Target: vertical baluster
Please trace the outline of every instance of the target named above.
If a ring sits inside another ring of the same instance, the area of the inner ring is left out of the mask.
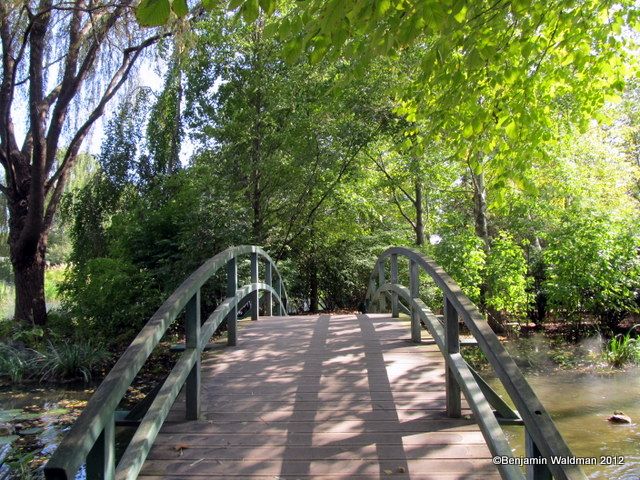
[[[278,278],[276,284],[276,289],[279,300],[277,306],[278,315],[280,316],[284,316],[285,314],[283,307],[282,300],[283,291],[282,284],[282,280],[280,276],[278,274]]]
[[[235,297],[237,293],[237,262],[235,257],[227,261],[227,287],[226,294],[227,298]],[[227,328],[228,346],[235,346],[237,343],[237,304],[231,308],[227,318]]]
[[[365,300],[365,306],[366,312],[364,313],[374,313],[375,311],[375,307],[372,301],[372,297],[375,292],[376,286],[375,280],[371,277],[369,284],[369,291],[371,294],[371,296],[367,296]]]
[[[86,458],[86,471],[88,479],[103,480],[112,480],[115,476],[115,421],[113,413],[107,419],[104,428]]]
[[[552,475],[547,465],[542,464],[538,465],[526,465],[526,476],[527,480],[552,480]],[[526,428],[525,429],[525,456],[528,458],[538,458],[542,457],[541,453]]]
[[[384,259],[381,259],[378,263],[377,267],[378,269],[378,285],[379,287],[386,283],[385,276],[385,270]],[[379,297],[378,304],[378,309],[380,313],[386,312],[386,298],[384,293],[381,293]]]
[[[272,292],[268,290],[265,293],[265,316],[273,316],[272,303]],[[266,259],[265,264],[265,283],[269,286],[273,286],[272,275],[272,265],[270,261]]]
[[[398,259],[397,254],[391,254],[391,277],[390,284],[398,284]],[[396,292],[392,292],[391,296],[392,296],[391,300],[392,318],[399,318],[398,298],[398,294]]]
[[[283,300],[284,310],[283,315],[288,315],[289,311],[288,304],[288,299],[285,294],[282,300]],[[282,281],[283,280],[280,280],[281,286],[281,290],[283,293],[284,295],[284,285]]]
[[[444,302],[445,334],[445,359],[449,362],[449,355],[460,352],[458,314],[454,307],[445,295]],[[448,366],[445,366],[446,372],[446,395],[447,413],[449,417],[458,418],[461,416],[461,395],[460,388],[455,379]]]
[[[200,341],[201,318],[200,303],[200,288],[196,293],[188,302],[186,308],[186,349],[197,349],[197,355],[196,361],[187,378],[186,385],[186,416],[187,420],[197,420],[200,415],[200,390],[201,374],[200,370],[201,364],[200,358],[201,356],[199,347]]]
[[[255,291],[251,292],[250,296],[251,300],[251,318],[254,322],[258,320],[259,312],[259,291],[256,289]],[[258,271],[259,267],[258,260],[258,254],[254,251],[251,255],[251,283],[254,284],[258,283]]]
[[[410,259],[410,293],[412,298],[419,298],[419,265],[414,261]],[[416,308],[412,304],[411,309],[411,338],[414,343],[421,343],[421,326],[419,314]]]

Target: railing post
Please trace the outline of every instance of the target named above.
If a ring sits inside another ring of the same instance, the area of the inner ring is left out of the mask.
[[[536,464],[526,465],[526,476],[527,480],[552,480],[552,475],[547,465],[543,464],[535,465]],[[526,428],[525,429],[525,457],[530,458],[538,458],[542,457],[541,453]]]
[[[268,289],[265,293],[265,316],[273,316],[272,303],[272,294]],[[270,261],[266,259],[265,264],[265,282],[268,286],[272,286],[273,281],[272,280],[272,266]]]
[[[279,317],[280,316],[284,316],[284,314],[283,307],[281,302],[283,301],[282,296],[282,280],[278,274],[278,278],[276,284],[276,289],[278,297],[280,300],[277,305],[277,309]]]
[[[256,290],[250,293],[251,303],[251,318],[254,322],[258,320],[259,312],[259,292],[260,291]],[[253,284],[258,283],[258,271],[259,267],[258,260],[258,255],[256,251],[251,254],[251,283]]]
[[[390,269],[391,271],[391,277],[390,281],[393,285],[398,283],[398,258],[397,254],[392,254],[391,257]],[[398,294],[396,292],[392,292],[391,295],[392,296],[391,300],[392,318],[399,318],[398,298]]]
[[[227,261],[227,287],[226,294],[227,298],[235,297],[237,293],[237,262],[235,257]],[[227,342],[229,346],[235,346],[237,343],[237,303],[231,309],[227,317],[227,335],[228,339]]]
[[[414,260],[410,260],[410,294],[413,299],[419,298],[419,266]],[[411,338],[414,343],[421,343],[421,327],[419,313],[412,303],[411,310]]]
[[[378,282],[379,287],[386,283],[385,276],[385,270],[384,259],[382,259],[377,263],[378,273]],[[383,313],[386,309],[386,298],[384,293],[381,293],[378,300],[378,312]]]
[[[115,478],[115,421],[113,412],[107,420],[103,430],[97,439],[86,458],[86,479],[111,480]]]
[[[200,288],[197,291],[187,304],[186,309],[186,349],[198,349],[196,360],[186,380],[186,416],[187,420],[197,420],[200,415],[200,395],[201,355],[199,350],[201,323],[200,298]]]
[[[448,365],[450,359],[450,355],[460,351],[459,332],[458,314],[454,306],[445,295],[444,300],[445,339],[445,352],[444,352],[446,363],[445,367],[446,375],[446,395],[447,415],[452,418],[457,418],[461,417],[461,391]]]
[[[367,296],[365,300],[365,305],[366,311],[363,313],[372,313],[376,312],[375,307],[372,301],[373,295],[375,291],[376,287],[375,279],[371,278],[369,284],[369,290],[371,293],[371,297]]]

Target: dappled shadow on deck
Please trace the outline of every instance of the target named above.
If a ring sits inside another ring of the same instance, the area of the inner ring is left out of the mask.
[[[293,478],[387,478],[410,479],[499,478],[477,425],[467,419],[448,419],[444,413],[445,404],[443,359],[435,346],[415,345],[408,342],[408,325],[383,315],[318,316],[262,318],[240,330],[238,346],[220,351],[203,360],[203,413],[201,421],[185,422],[183,396],[176,402],[143,468],[141,478]]]

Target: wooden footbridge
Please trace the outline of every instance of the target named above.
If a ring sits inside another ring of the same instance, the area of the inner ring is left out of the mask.
[[[46,466],[46,479],[75,479],[78,471],[86,471],[86,479],[587,479],[578,466],[571,464],[572,454],[539,400],[476,308],[439,266],[411,248],[391,247],[379,257],[370,279],[366,298],[367,315],[287,316],[287,295],[280,275],[271,258],[257,246],[231,247],[203,264],[166,301],[137,336],[97,390]],[[184,310],[186,347],[167,378],[141,412],[117,412],[117,407],[137,373],[169,327]],[[460,356],[461,345],[472,343],[481,348],[516,408],[512,409]],[[200,290],[211,277],[226,268],[227,297],[203,323],[200,310]],[[443,315],[434,315],[420,298],[421,275],[432,278],[443,293]],[[514,458],[502,424],[521,425],[526,431],[526,460]],[[116,428],[132,428],[136,431],[121,455],[117,455]],[[237,322],[237,307],[251,301],[251,320],[258,320],[258,308],[262,302],[264,314],[258,321]],[[209,345],[210,338],[224,320],[227,322],[227,344]],[[250,279],[245,287],[238,287],[238,266],[249,256]],[[460,340],[459,329],[462,320],[474,340]],[[515,463],[531,463],[524,468]]]

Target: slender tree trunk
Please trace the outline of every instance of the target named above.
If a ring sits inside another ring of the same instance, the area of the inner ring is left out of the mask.
[[[488,230],[486,191],[483,173],[477,174],[471,172],[474,190],[474,209],[475,229],[476,233],[482,240],[484,244],[484,249],[487,254],[490,252],[490,238]]]
[[[474,209],[475,233],[483,240],[483,249],[488,256],[491,250],[491,240],[488,227],[487,206],[486,196],[487,196],[483,173],[477,174],[471,172],[474,191]],[[489,324],[496,333],[505,333],[505,327],[502,322],[500,313],[494,309],[487,306],[487,296],[489,288],[485,272],[480,287],[480,306],[481,311],[486,312]]]
[[[420,246],[424,245],[425,239],[425,231],[423,216],[423,198],[422,185],[420,181],[416,179],[415,186],[415,198],[416,220],[416,245]]]

